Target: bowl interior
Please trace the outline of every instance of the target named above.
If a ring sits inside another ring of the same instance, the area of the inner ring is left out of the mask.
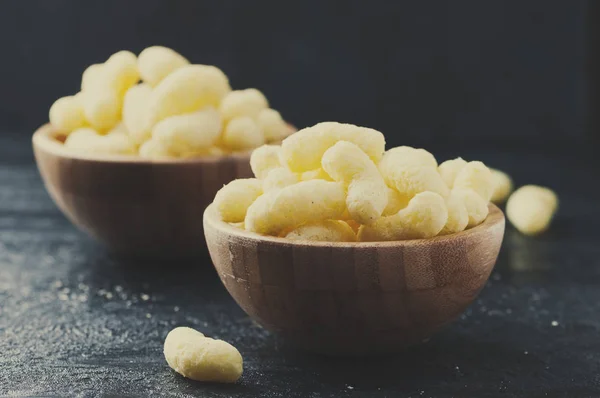
[[[505,218],[502,210],[492,203],[488,204],[489,212],[488,216],[480,225],[454,234],[437,236],[432,238],[424,239],[417,239],[393,241],[369,242],[329,242],[309,241],[291,240],[279,237],[263,235],[244,230],[221,220],[212,205],[207,207],[204,216],[204,223],[209,225],[216,230],[220,230],[234,238],[247,240],[257,243],[263,242],[288,246],[344,248],[351,249],[387,247],[394,247],[399,248],[417,246],[434,246],[441,242],[446,242],[450,241],[459,242],[472,237],[477,236],[481,237],[482,232],[486,231],[490,232],[500,229],[502,230],[501,239],[503,234],[503,227],[505,223]]]
[[[233,152],[221,156],[217,155],[210,155],[194,158],[151,159],[142,158],[136,155],[108,155],[80,153],[70,150],[63,145],[66,139],[66,135],[57,130],[50,124],[45,124],[38,129],[34,134],[32,138],[34,149],[62,157],[67,158],[110,163],[162,164],[198,164],[219,162],[225,159],[239,159],[248,160],[252,150]]]

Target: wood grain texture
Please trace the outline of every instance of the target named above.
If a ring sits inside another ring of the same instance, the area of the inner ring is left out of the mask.
[[[336,355],[359,355],[389,353],[426,339],[442,326],[456,318],[472,302],[486,282],[496,261],[503,238],[505,222],[503,213],[495,206],[490,204],[490,214],[484,223],[472,229],[455,234],[430,239],[392,242],[336,243],[291,241],[281,238],[267,237],[241,230],[221,221],[211,205],[204,213],[204,229],[211,258],[223,283],[238,304],[253,318],[268,329],[278,332],[302,348],[321,353]]]
[[[249,152],[218,157],[150,161],[134,156],[93,157],[75,154],[65,149],[55,137],[56,133],[50,125],[44,125],[33,135],[33,147],[38,168],[49,194],[68,219],[81,229],[108,246],[111,250],[121,253],[138,256],[183,257],[192,256],[206,250],[202,228],[202,215],[206,206],[211,203],[217,191],[233,179],[251,177],[252,173],[249,165]]]

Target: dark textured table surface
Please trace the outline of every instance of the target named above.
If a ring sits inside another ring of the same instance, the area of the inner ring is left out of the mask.
[[[276,337],[256,326],[234,303],[219,282],[207,256],[192,262],[156,262],[126,260],[113,256],[71,226],[47,197],[32,159],[28,137],[0,133],[0,395],[33,396],[69,396],[330,397],[339,396],[376,397],[600,397],[600,215],[598,179],[599,164],[590,150],[567,147],[550,151],[533,147],[513,151],[508,147],[489,150],[462,149],[464,157],[479,158],[512,174],[518,184],[535,183],[552,186],[560,195],[561,207],[551,230],[537,238],[525,238],[509,227],[496,269],[479,298],[460,319],[423,344],[392,358],[344,360],[318,357],[296,352]],[[245,373],[236,385],[203,384],[183,379],[168,368],[162,354],[162,342],[169,330],[178,325],[187,325],[236,344],[244,357]]]

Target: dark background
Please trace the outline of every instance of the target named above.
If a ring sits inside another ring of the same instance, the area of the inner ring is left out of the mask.
[[[160,44],[174,48],[195,63],[216,64],[227,73],[234,88],[259,87],[288,120],[301,127],[325,120],[350,122],[382,130],[391,144],[460,146],[464,144],[499,145],[557,145],[591,139],[591,130],[586,128],[589,78],[585,77],[590,53],[586,47],[594,37],[588,18],[598,2],[581,0],[445,1],[350,0],[346,1],[150,0],[77,1],[73,0],[4,0],[0,2],[0,127],[28,135],[47,119],[47,110],[56,98],[77,92],[81,74],[87,65],[102,61],[121,48],[139,53],[145,46]]]
[[[37,396],[312,397],[600,397],[600,186],[596,183],[600,162],[596,148],[600,142],[595,111],[599,103],[600,0],[350,0],[346,1],[158,0],[0,0],[0,395]],[[193,262],[138,262],[114,256],[72,226],[49,199],[32,158],[30,138],[35,128],[47,121],[47,109],[56,98],[77,92],[83,68],[123,48],[138,52],[154,44],[171,46],[196,63],[216,64],[229,75],[233,88],[258,87],[266,93],[272,105],[299,128],[325,120],[352,122],[383,130],[390,146],[405,144],[428,147],[440,161],[457,155],[479,160],[510,173],[517,186],[533,183],[556,189],[561,204],[549,232],[537,237],[525,237],[508,224],[500,256],[492,276],[476,301],[457,321],[421,345],[390,359],[329,360],[298,352],[250,321],[223,289],[207,255]],[[210,336],[233,342],[243,355],[245,371],[240,383],[230,386],[191,382],[171,372],[162,355],[163,338],[177,325],[193,326]]]

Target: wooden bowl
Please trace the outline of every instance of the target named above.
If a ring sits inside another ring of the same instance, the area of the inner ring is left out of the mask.
[[[60,135],[49,125],[44,125],[33,136],[33,147],[38,168],[49,194],[68,219],[81,229],[119,253],[140,256],[179,257],[193,256],[206,250],[202,227],[202,215],[206,206],[212,202],[217,191],[225,184],[237,178],[245,178],[253,176],[249,164],[250,152],[229,155],[200,158],[151,161],[134,156],[95,157],[75,154],[63,147]]]
[[[204,213],[204,230],[211,258],[225,287],[245,312],[266,328],[279,333],[300,347],[316,352],[334,355],[358,355],[390,353],[428,338],[439,328],[457,317],[468,307],[485,284],[497,259],[503,236],[505,223],[504,214],[491,203],[489,216],[480,226],[456,234],[428,239],[390,242],[331,243],[294,241],[251,233],[222,222],[211,204]]]

